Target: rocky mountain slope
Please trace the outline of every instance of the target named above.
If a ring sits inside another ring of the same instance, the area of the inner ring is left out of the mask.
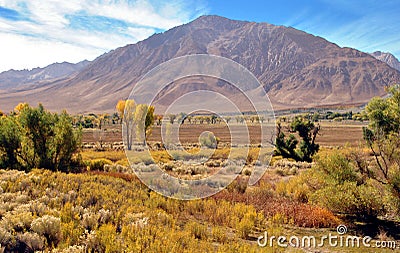
[[[11,70],[0,73],[0,89],[6,90],[5,89],[9,90],[23,86],[32,86],[40,82],[52,80],[68,76],[76,72],[81,70],[89,64],[90,62],[86,60],[75,64],[66,62],[60,63],[55,63],[47,66],[43,68],[35,68],[31,70]]]
[[[230,20],[219,16],[203,16],[189,23],[152,36],[140,42],[113,50],[99,57],[88,66],[77,73],[61,80],[44,82],[31,88],[26,87],[17,91],[0,91],[0,109],[7,111],[19,102],[24,101],[32,103],[43,102],[45,106],[55,110],[67,109],[71,112],[96,112],[113,111],[117,101],[128,96],[134,84],[146,73],[159,64],[175,57],[191,54],[212,54],[227,57],[241,64],[251,71],[262,83],[276,109],[355,104],[366,103],[371,97],[385,95],[384,86],[400,81],[400,73],[379,60],[370,55],[351,48],[342,48],[324,39],[293,28],[262,23]],[[176,97],[180,90],[188,91],[188,87],[184,89],[169,89]],[[190,90],[197,90],[201,85],[190,85]]]
[[[400,71],[400,63],[398,59],[393,55],[392,54],[378,51],[375,52],[370,54],[373,56],[377,59],[382,61],[386,63],[393,68],[399,71]]]

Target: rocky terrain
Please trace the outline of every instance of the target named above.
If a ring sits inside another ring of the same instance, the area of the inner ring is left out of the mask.
[[[241,64],[251,71],[262,83],[276,109],[298,108],[322,106],[361,104],[376,96],[385,95],[384,87],[400,81],[400,72],[369,54],[350,48],[342,48],[324,39],[289,27],[277,26],[270,24],[231,20],[220,16],[203,16],[191,22],[152,36],[140,42],[113,50],[95,59],[91,64],[80,70],[57,80],[52,79],[31,85],[20,86],[24,79],[20,82],[15,78],[15,85],[0,80],[0,87],[7,87],[0,92],[1,109],[6,112],[22,101],[34,104],[41,102],[49,109],[58,110],[65,108],[70,112],[113,112],[118,99],[126,99],[135,83],[146,73],[157,65],[175,57],[191,54],[212,54],[227,57]],[[192,83],[188,80],[187,87],[180,89],[169,89],[175,97],[179,96],[179,92],[196,90],[204,86],[201,82]],[[19,86],[18,90],[6,88]],[[165,98],[167,94],[161,94]]]

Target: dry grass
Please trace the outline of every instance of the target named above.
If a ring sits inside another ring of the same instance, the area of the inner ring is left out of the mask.
[[[113,162],[117,162],[117,161],[126,159],[126,156],[124,151],[112,151],[114,150],[108,151],[97,151],[89,150],[85,150],[81,152],[82,158],[84,160],[88,160],[99,159],[103,158],[111,160]]]

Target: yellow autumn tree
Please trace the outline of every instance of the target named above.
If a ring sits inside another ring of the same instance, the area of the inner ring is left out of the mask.
[[[116,106],[116,109],[119,115],[121,121],[120,122],[122,123],[123,116],[125,108],[125,100],[119,100]]]
[[[135,115],[136,130],[137,136],[137,141],[139,142],[143,142],[143,144],[149,135],[150,137],[151,131],[151,127],[154,123],[154,110],[155,110],[154,106],[150,106],[146,104],[140,104],[136,106]],[[144,134],[144,139],[142,138],[143,136]]]
[[[14,108],[14,112],[18,114],[22,112],[21,111],[25,108],[29,107],[28,103],[20,103]]]
[[[122,121],[124,133],[126,139],[125,139],[128,150],[131,150],[133,138],[133,132],[135,121],[135,117],[136,105],[134,100],[121,100],[117,103],[116,108]]]

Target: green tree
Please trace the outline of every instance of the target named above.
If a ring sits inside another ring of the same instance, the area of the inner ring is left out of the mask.
[[[319,149],[319,145],[315,143],[316,138],[321,127],[313,125],[314,123],[301,117],[296,117],[290,125],[289,132],[297,132],[301,139],[299,147],[298,146],[299,142],[293,134],[290,134],[287,139],[283,131],[280,123],[278,123],[277,128],[277,136],[275,144],[275,153],[282,156],[286,158],[291,158],[297,161],[303,161],[312,162],[312,156],[317,153]]]
[[[169,114],[168,116],[170,124],[173,124],[174,123],[177,116],[174,114]]]
[[[362,171],[371,177],[386,185],[389,185],[398,198],[400,198],[400,85],[395,85],[387,89],[389,96],[388,98],[373,98],[368,104],[365,111],[370,122],[369,126],[363,128],[363,136],[375,159],[375,166],[364,166]]]
[[[16,114],[1,118],[0,123],[0,152],[1,158],[0,165],[5,168],[12,168],[29,170],[33,168],[44,168],[52,170],[70,171],[74,164],[73,155],[79,151],[81,134],[79,130],[74,129],[72,123],[72,119],[65,111],[59,115],[55,113],[51,113],[45,110],[41,103],[37,108],[33,108],[26,104],[20,105],[16,107]]]
[[[18,161],[18,153],[21,148],[21,130],[18,125],[15,117],[9,116],[0,118],[0,167],[5,168],[16,169],[20,169],[20,165]]]
[[[152,126],[154,125],[155,119],[156,118],[154,113],[155,109],[155,107],[153,106],[148,106],[148,107],[145,120],[145,127],[146,139],[151,135],[152,131]]]
[[[78,150],[78,148],[81,144],[81,131],[75,131],[72,124],[72,119],[65,110],[60,115],[56,117],[57,119],[54,126],[54,136],[51,143],[50,148],[52,163],[56,170],[65,171],[65,169],[69,168],[74,155]]]

